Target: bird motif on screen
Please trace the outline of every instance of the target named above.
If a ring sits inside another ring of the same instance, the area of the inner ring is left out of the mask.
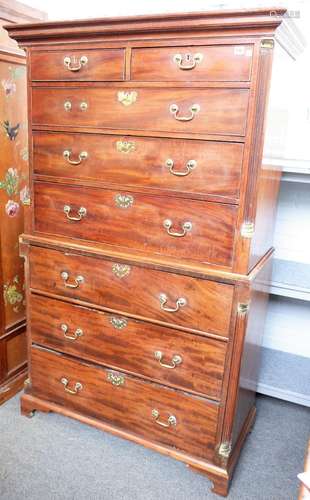
[[[20,123],[18,123],[14,126],[11,126],[10,122],[7,120],[6,119],[3,123],[3,126],[5,130],[7,137],[12,141],[16,139],[20,127]]]

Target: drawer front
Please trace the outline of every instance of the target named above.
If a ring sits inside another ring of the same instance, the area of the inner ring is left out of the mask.
[[[243,145],[238,143],[223,143],[208,141],[131,137],[89,134],[76,134],[33,132],[34,173],[57,177],[100,181],[111,184],[157,188],[161,190],[206,195],[213,195],[225,198],[238,199],[243,150]]]
[[[252,45],[222,45],[198,46],[194,46],[139,48],[132,50],[131,67],[131,79],[137,81],[249,81],[251,76],[252,54]]]
[[[117,246],[132,248],[144,252],[194,260],[230,267],[232,261],[235,227],[237,215],[237,206],[231,205],[156,196],[148,196],[138,193],[119,192],[96,188],[87,188],[63,186],[47,183],[35,183],[34,195],[35,217],[35,231],[105,243]]]
[[[31,358],[31,369],[32,393],[46,400],[54,402],[83,414],[97,418],[118,427],[159,443],[171,446],[197,456],[212,458],[214,451],[218,412],[218,406],[199,397],[189,395],[155,384],[151,384],[130,376],[68,359],[64,356],[33,348]],[[169,426],[164,428],[160,423]]]
[[[226,342],[214,340],[156,325],[146,323],[122,316],[114,315],[35,295],[31,295],[30,305],[31,313],[30,318],[32,342],[117,369],[123,369],[138,375],[145,376],[162,383],[207,395],[212,398],[220,399],[224,369],[226,346]]]
[[[32,96],[32,120],[34,125],[55,125],[94,127],[116,129],[127,129],[198,133],[245,135],[246,119],[249,93],[248,89],[221,89],[213,88],[209,89],[185,88],[170,89],[146,88],[127,89],[113,88],[75,88],[34,88]]]
[[[69,48],[65,51],[61,50],[45,52],[46,51],[33,51],[31,55],[31,79],[35,81],[120,81],[124,80],[124,49],[119,49],[73,50]]]
[[[228,337],[233,295],[233,286],[221,283],[158,271],[135,266],[126,265],[111,261],[48,249],[43,249],[36,247],[30,247],[30,286],[35,289],[89,302],[118,312],[131,314],[140,317],[203,332],[209,332]],[[78,277],[83,276],[82,282]]]

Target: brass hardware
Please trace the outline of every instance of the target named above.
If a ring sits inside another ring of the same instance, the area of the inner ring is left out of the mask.
[[[71,220],[72,221],[79,221],[84,217],[86,216],[87,212],[86,208],[81,206],[77,212],[78,216],[70,216],[71,209],[70,205],[65,205],[63,208],[64,212],[66,215],[67,219]]]
[[[64,107],[65,111],[70,111],[72,108],[72,103],[69,101],[65,101],[64,103]]]
[[[116,374],[109,372],[107,376],[108,381],[112,383],[113,385],[117,386],[124,385],[125,381],[125,377],[121,375]]]
[[[70,111],[72,109],[72,105],[71,101],[65,101],[64,103],[64,107],[65,111]],[[81,111],[86,111],[88,107],[88,106],[87,102],[83,101],[80,103],[80,107]]]
[[[31,385],[31,382],[29,376],[24,382],[24,387],[26,388]]]
[[[192,223],[188,221],[182,224],[183,232],[178,232],[170,231],[171,227],[172,227],[173,223],[170,219],[166,219],[165,221],[164,219],[163,225],[169,235],[175,237],[181,237],[185,236],[188,232],[192,230]]]
[[[74,55],[72,59],[70,56],[66,56],[64,59],[64,64],[66,68],[73,72],[79,71],[80,69],[88,63],[88,59],[87,56],[81,56],[78,61],[78,65],[74,66],[71,66],[72,61],[74,64],[76,61],[76,59]]]
[[[68,335],[67,333],[69,329],[67,324],[62,323],[60,327],[62,331],[65,338],[71,340],[76,340],[83,335],[83,333],[82,329],[78,328],[75,331],[73,335]]]
[[[73,390],[68,387],[69,383],[68,378],[67,380],[64,376],[61,380],[61,382],[64,386],[64,390],[70,394],[73,395],[79,394],[77,393],[83,389],[83,388],[82,384],[79,382],[76,383]]]
[[[83,100],[80,104],[80,107],[81,111],[86,111],[88,108],[88,103],[84,101]]]
[[[244,222],[241,227],[241,236],[245,238],[252,238],[253,236],[255,227],[253,222]]]
[[[176,176],[186,176],[197,166],[197,162],[194,160],[189,160],[186,165],[186,170],[184,171],[175,171],[174,168],[174,161],[171,159],[167,159],[166,162],[166,167],[169,169],[170,173]]]
[[[70,159],[71,154],[71,150],[64,150],[63,155],[64,159],[69,163],[72,165],[79,165],[82,161],[87,159],[88,157],[88,153],[85,151],[80,152],[78,158],[79,158],[78,160],[74,160]]]
[[[127,319],[119,317],[114,317],[114,316],[110,318],[110,322],[114,328],[120,330],[126,327],[127,327]]]
[[[218,454],[223,458],[228,459],[230,455],[232,450],[232,446],[231,442],[230,442],[226,441],[228,442],[223,442],[220,446],[218,450]]]
[[[135,143],[130,141],[124,141],[120,140],[116,142],[116,147],[117,151],[124,153],[127,153],[135,151],[136,147],[135,148]]]
[[[175,416],[173,415],[169,415],[167,422],[164,422],[159,420],[160,416],[160,414],[158,410],[157,409],[153,409],[152,412],[152,416],[157,424],[163,427],[168,428],[172,426],[176,426],[177,424],[177,420]]]
[[[136,91],[120,91],[117,93],[118,99],[118,101],[121,102],[124,106],[128,106],[136,102],[138,96],[138,92]]]
[[[173,60],[178,66],[180,70],[190,70],[195,68],[197,64],[199,64],[203,59],[203,54],[199,53],[197,53],[193,55],[189,53],[187,53],[183,56],[182,54],[178,53],[174,55]]]
[[[274,40],[272,39],[263,39],[265,40],[261,40],[261,48],[266,49],[273,49],[274,47]]]
[[[198,104],[193,104],[189,109],[191,114],[187,116],[180,116],[178,115],[179,111],[179,108],[177,104],[171,104],[169,110],[170,108],[170,113],[173,115],[176,120],[181,121],[191,121],[194,117],[200,110],[200,105]]]
[[[117,194],[116,196],[115,194],[115,202],[117,207],[126,209],[132,206],[134,201],[134,197],[130,195]]]
[[[181,297],[176,300],[176,305],[174,308],[166,307],[165,304],[167,303],[168,299],[167,295],[164,293],[160,293],[159,298],[160,304],[160,308],[165,311],[168,312],[172,312],[170,313],[176,312],[181,308],[179,307],[183,307],[187,305],[187,301],[185,298]]]
[[[162,360],[164,356],[162,352],[160,351],[155,351],[154,354],[155,359],[158,360],[160,365],[165,368],[172,369],[176,368],[176,367],[182,363],[182,357],[179,355],[175,355],[172,357],[171,364],[167,364],[162,362]]]
[[[115,263],[117,264],[113,264],[112,268],[112,272],[119,278],[123,278],[129,274],[131,270],[131,268],[129,265],[125,265],[119,264]]]
[[[238,305],[237,310],[239,315],[246,315],[248,313],[249,309],[249,303],[238,303]]]
[[[77,288],[82,284],[84,283],[84,277],[80,275],[77,276],[74,280],[75,283],[73,284],[67,283],[67,282],[69,278],[69,273],[65,271],[62,271],[61,273],[61,277],[64,281],[64,285],[68,288]]]

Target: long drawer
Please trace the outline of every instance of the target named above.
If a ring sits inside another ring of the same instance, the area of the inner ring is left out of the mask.
[[[251,68],[253,51],[251,45],[224,45],[206,45],[158,47],[144,48],[133,48],[131,59],[131,79],[138,81],[241,81],[249,81],[251,74]]]
[[[214,452],[218,413],[218,405],[199,397],[193,396],[162,386],[145,382],[139,379],[84,363],[80,361],[74,361],[63,356],[33,347],[31,357],[31,369],[32,393],[46,400],[54,402],[85,415],[94,417],[120,428],[145,437],[149,440],[170,446],[202,458],[213,458]]]
[[[40,232],[105,243],[115,246],[132,248],[143,252],[195,260],[229,267],[232,262],[237,211],[237,206],[232,205],[182,199],[157,196],[148,196],[140,193],[113,191],[104,189],[63,186],[57,184],[36,182],[34,188],[34,204],[35,230]]]
[[[30,75],[32,80],[45,81],[119,81],[124,80],[125,58],[125,53],[124,49],[102,49],[98,50],[88,49],[73,49],[69,47],[67,50],[49,50],[48,52],[44,50],[32,51],[31,56],[31,60]]]
[[[76,254],[30,246],[30,288],[88,302],[125,314],[129,314],[170,325],[203,332],[208,332],[227,337],[229,332],[234,287],[231,285],[154,270]]]
[[[32,294],[30,301],[30,321],[32,342],[117,369],[123,369],[135,374],[148,377],[159,382],[203,394],[220,400],[226,352],[226,342],[205,338],[195,335],[117,315],[113,315],[53,299]]]
[[[249,93],[248,89],[214,88],[203,89],[197,88],[175,88],[171,89],[151,88],[138,88],[133,89],[115,88],[37,88],[32,88],[32,121],[34,125],[62,125],[74,127],[78,126],[117,129],[126,129],[164,131],[192,133],[229,134],[240,136],[245,135]]]
[[[226,199],[238,199],[243,151],[243,145],[239,143],[228,143],[222,142],[156,138],[87,134],[33,132],[33,162],[34,172],[38,174],[71,179],[100,181],[106,183],[126,186],[137,186],[153,188],[157,188],[163,191],[217,196]]]

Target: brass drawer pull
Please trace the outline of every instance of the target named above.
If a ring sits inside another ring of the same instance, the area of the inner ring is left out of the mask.
[[[189,160],[186,165],[186,170],[184,171],[175,171],[174,168],[174,161],[171,159],[167,159],[166,162],[166,167],[169,169],[170,173],[176,176],[186,176],[197,166],[197,162],[194,160]]]
[[[72,109],[72,105],[71,101],[65,101],[64,103],[64,107],[65,111],[70,111]]]
[[[72,221],[79,221],[84,217],[86,216],[87,212],[86,208],[82,207],[80,207],[77,213],[78,213],[78,216],[72,216],[70,215],[71,209],[70,205],[65,205],[63,209],[65,214],[66,214],[67,219],[71,220]]]
[[[67,333],[69,329],[68,325],[62,323],[60,327],[62,331],[65,338],[71,340],[76,340],[83,335],[83,333],[82,329],[78,328],[75,331],[73,335],[68,335],[68,333]]]
[[[72,60],[73,58],[73,63],[75,63],[76,59],[75,57],[72,58],[68,56],[67,55],[64,59],[64,66],[68,69],[73,72],[77,72],[78,71],[89,62],[87,56],[81,56],[78,61],[78,64],[74,66],[70,65],[72,64]]]
[[[170,219],[166,219],[165,221],[164,219],[163,225],[169,235],[175,237],[184,237],[188,232],[192,230],[192,223],[188,221],[183,223],[182,225],[183,231],[181,232],[175,232],[170,230],[173,224],[173,223]]]
[[[162,422],[164,421],[159,420],[160,416],[160,414],[158,410],[157,409],[153,409],[152,412],[152,416],[157,424],[163,427],[168,428],[172,426],[176,426],[177,424],[177,420],[175,416],[173,415],[169,415],[167,422]]]
[[[71,111],[72,107],[72,102],[68,100],[64,102],[64,107],[65,111]],[[88,108],[88,103],[84,101],[82,101],[79,106],[81,111],[86,111]]]
[[[84,101],[80,103],[80,107],[81,111],[86,111],[88,108],[88,103]]]
[[[167,303],[168,299],[167,295],[164,293],[160,293],[159,298],[160,304],[160,308],[165,311],[173,313],[178,311],[181,308],[179,307],[183,307],[187,305],[187,301],[185,298],[181,297],[176,300],[176,306],[173,308],[167,307],[165,304]]]
[[[80,159],[76,160],[72,160],[70,157],[71,155],[71,151],[69,150],[64,150],[63,152],[63,156],[66,161],[72,165],[77,165],[81,164],[82,161],[87,159],[88,157],[88,153],[85,151],[80,152],[78,158]]]
[[[162,360],[164,356],[162,352],[160,351],[155,351],[154,354],[155,359],[158,360],[160,365],[165,368],[172,369],[176,368],[176,367],[182,363],[182,357],[179,355],[174,355],[171,360],[171,364],[167,364],[162,362]]]
[[[182,54],[178,53],[174,55],[173,60],[181,70],[190,70],[195,68],[197,64],[199,64],[203,59],[203,54],[199,53],[197,53],[193,55],[189,53],[187,53],[183,56]]]
[[[61,380],[61,382],[64,386],[64,390],[70,394],[73,395],[79,394],[77,393],[83,389],[83,388],[82,384],[79,382],[76,383],[74,387],[74,389],[72,389],[68,387],[69,383],[68,378],[67,380],[64,376]]]
[[[64,281],[64,285],[68,288],[77,288],[81,285],[80,284],[84,283],[84,277],[80,275],[79,275],[74,279],[75,283],[73,284],[67,282],[69,278],[69,273],[65,271],[61,272],[61,277]]]
[[[200,105],[198,104],[193,104],[190,108],[190,115],[186,116],[180,116],[178,115],[179,111],[179,108],[177,104],[172,104],[170,107],[170,112],[174,117],[176,120],[181,121],[191,121],[200,110]]]

